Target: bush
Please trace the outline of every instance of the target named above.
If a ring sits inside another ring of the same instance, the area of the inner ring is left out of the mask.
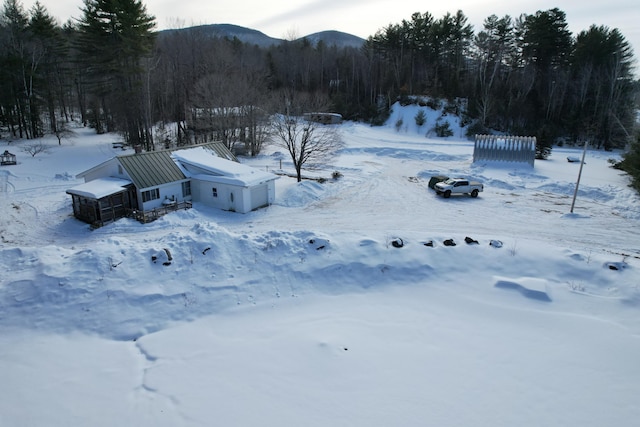
[[[466,136],[470,138],[475,138],[475,135],[482,135],[489,134],[489,133],[488,129],[479,122],[478,121],[474,121],[473,123],[469,125],[466,131]]]
[[[623,170],[629,174],[631,179],[631,183],[630,186],[640,193],[640,136],[636,141],[632,143],[630,148],[623,156],[623,160],[617,164],[617,167]]]
[[[398,102],[399,102],[401,106],[405,106],[412,105],[416,103],[416,99],[407,95],[408,94],[401,94],[398,98]]]
[[[443,110],[443,115],[458,115],[459,110],[458,105],[452,102],[448,102],[444,105]]]
[[[448,121],[443,121],[445,122],[438,121],[433,129],[438,137],[446,137],[453,136],[453,132],[451,129]]]
[[[426,122],[426,114],[423,110],[419,110],[415,117],[414,117],[416,125],[419,127],[423,126]]]
[[[395,126],[395,128],[397,132],[399,132],[403,124],[403,120],[404,119],[400,118],[396,121]]]
[[[552,150],[551,147],[545,146],[537,143],[536,147],[536,151],[535,158],[539,160],[547,160],[550,155]]]
[[[439,100],[435,98],[429,98],[427,101],[426,105],[430,108],[434,110],[438,110],[440,108],[441,104],[440,100]]]

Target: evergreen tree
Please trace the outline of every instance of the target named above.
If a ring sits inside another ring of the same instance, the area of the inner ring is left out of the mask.
[[[426,122],[427,119],[426,114],[423,109],[422,111],[422,109],[418,111],[414,117],[415,122],[418,127],[419,127],[423,126]]]
[[[531,66],[534,72],[532,89],[527,98],[527,102],[531,108],[525,131],[536,135],[539,149],[543,151],[551,147],[555,139],[559,134],[558,124],[560,115],[565,99],[569,79],[567,71],[569,60],[573,46],[573,40],[566,21],[566,14],[561,10],[554,8],[547,11],[539,11],[533,15],[526,16],[523,22],[522,53],[525,64]]]
[[[29,32],[29,44],[32,58],[38,58],[38,65],[34,67],[33,86],[34,104],[38,105],[38,112],[46,110],[49,123],[49,129],[53,133],[57,133],[58,129],[55,109],[59,107],[59,96],[60,72],[62,71],[63,63],[66,59],[66,49],[61,37],[61,29],[53,18],[42,4],[36,2],[32,9],[28,28]],[[39,114],[34,123],[39,123],[42,118]],[[40,129],[39,135],[43,133],[45,129]]]
[[[640,193],[640,134],[636,136],[635,141],[631,145],[629,150],[624,154],[623,159],[617,166],[619,168],[623,170],[629,174],[631,178],[631,185],[636,191]]]
[[[578,34],[573,59],[572,70],[573,81],[577,83],[574,91],[578,108],[572,118],[576,126],[575,134],[581,137],[590,139],[595,147],[622,148],[627,144],[635,122],[634,89],[632,70],[633,56],[630,46],[618,30],[596,25]]]
[[[84,0],[83,17],[79,21],[79,35],[78,46],[89,80],[89,92],[93,96],[90,101],[95,126],[99,129],[104,126],[105,130],[116,130],[121,132],[128,143],[135,145],[144,145],[147,150],[151,149],[153,144],[151,128],[147,106],[148,93],[145,89],[145,71],[142,64],[142,59],[151,53],[154,43],[154,17],[148,14],[145,7],[140,0]]]
[[[0,102],[2,114],[2,120],[9,128],[14,137],[25,138],[34,137],[31,131],[32,115],[33,110],[29,102],[33,99],[30,94],[31,68],[29,64],[28,44],[27,40],[28,17],[21,4],[16,0],[5,0],[0,18],[0,55],[2,66],[0,70]]]

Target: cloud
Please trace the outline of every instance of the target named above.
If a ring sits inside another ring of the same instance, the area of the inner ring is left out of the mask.
[[[351,9],[364,6],[371,7],[375,2],[368,0],[314,0],[314,1],[294,7],[281,13],[266,17],[254,23],[256,27],[267,26],[280,26],[289,22],[294,23],[298,21],[308,20],[310,16],[326,13],[330,13],[336,15],[345,12],[345,9]]]

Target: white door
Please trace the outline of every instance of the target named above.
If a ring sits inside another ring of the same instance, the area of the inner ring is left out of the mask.
[[[268,184],[264,184],[251,188],[251,210],[257,209],[257,208],[265,206],[268,204]]]

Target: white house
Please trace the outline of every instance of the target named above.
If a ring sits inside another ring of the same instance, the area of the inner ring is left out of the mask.
[[[191,189],[194,200],[219,209],[245,213],[273,203],[275,196],[275,181],[278,177],[276,175],[218,157],[207,155],[205,147],[197,147],[191,149],[174,151],[171,156],[181,168],[186,176],[191,179]]]
[[[125,216],[131,216],[144,221],[151,220],[170,210],[190,207],[192,202],[200,202],[206,205],[225,210],[245,213],[273,203],[275,196],[275,185],[276,175],[240,164],[232,153],[222,143],[210,143],[179,149],[148,152],[117,156],[79,174],[78,178],[84,178],[85,183],[66,191],[72,196],[74,214],[76,218],[98,226]]]

